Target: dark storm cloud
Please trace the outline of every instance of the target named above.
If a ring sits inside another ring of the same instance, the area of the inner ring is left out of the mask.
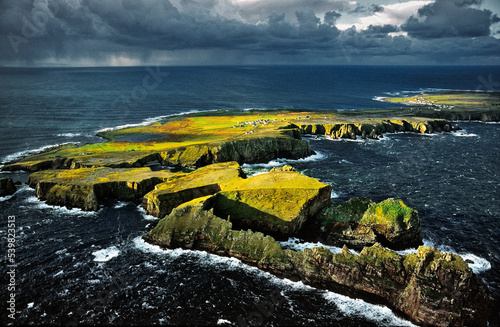
[[[369,7],[368,8],[364,6],[358,4],[355,8],[349,11],[349,13],[354,15],[363,14],[367,14],[367,13],[371,14],[384,12],[384,10],[385,10],[383,6],[377,4],[373,4]]]
[[[384,12],[384,7],[376,4],[372,4],[369,9],[369,12],[372,13],[377,13]]]
[[[28,64],[33,63],[86,62],[93,64],[109,64],[112,58],[125,58],[124,63],[149,63],[164,57],[174,58],[176,63],[239,63],[250,57],[254,63],[292,62],[301,63],[378,63],[380,59],[392,62],[390,58],[406,58],[402,63],[409,62],[405,56],[416,56],[430,58],[443,56],[443,52],[449,51],[448,55],[493,56],[500,54],[499,41],[488,36],[489,28],[498,18],[489,11],[470,8],[477,1],[471,0],[441,0],[420,9],[417,17],[410,18],[402,28],[394,25],[371,25],[365,30],[349,29],[341,32],[335,25],[348,8],[348,1],[338,0],[294,0],[289,2],[296,7],[309,2],[310,6],[290,12],[290,8],[280,12],[277,5],[287,2],[283,0],[256,2],[255,8],[249,5],[243,8],[228,0],[111,0],[104,1],[95,0],[2,0],[0,4],[0,63]],[[445,38],[458,35],[464,37],[468,35],[479,36],[471,43],[449,40],[446,48],[440,47],[432,38]],[[444,18],[448,18],[446,11],[451,8],[464,19],[455,19],[450,27],[438,23]],[[275,8],[264,17],[259,16],[264,8]],[[372,6],[366,11],[381,12],[383,7]],[[390,35],[401,31],[407,31],[410,37]],[[250,22],[248,17],[259,17],[258,22]],[[467,47],[462,51],[455,51],[461,47]]]
[[[491,25],[499,21],[499,17],[495,15],[489,10],[482,10],[469,7],[472,5],[476,5],[481,2],[477,0],[438,0],[435,2],[427,5],[419,9],[417,16],[410,17],[406,23],[401,26],[402,30],[407,32],[411,36],[423,39],[434,38],[457,37],[473,37],[486,36],[490,35],[490,29]]]

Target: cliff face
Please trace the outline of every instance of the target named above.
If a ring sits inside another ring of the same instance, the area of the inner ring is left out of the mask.
[[[325,248],[308,249],[300,252],[282,249],[272,237],[250,231],[232,230],[232,224],[216,216],[213,212],[214,198],[209,196],[186,203],[175,209],[144,237],[146,241],[163,247],[174,248],[178,247],[202,250],[221,255],[233,256],[283,278],[302,281],[307,284],[350,295],[360,296],[371,301],[380,301],[405,314],[418,323],[436,326],[486,326],[490,299],[467,264],[458,256],[423,247],[419,248],[417,254],[400,255],[377,244],[364,250],[358,255],[353,255],[345,246],[341,254],[333,254]]]
[[[65,206],[69,208],[79,208],[88,211],[97,211],[99,208],[99,202],[105,199],[115,199],[129,201],[142,198],[145,194],[153,189],[155,185],[174,175],[167,171],[155,172],[148,168],[123,169],[101,168],[80,168],[82,169],[60,170],[47,170],[38,172],[31,174],[28,180],[30,187],[35,188],[37,197],[52,205]]]
[[[239,163],[256,163],[267,162],[274,159],[281,158],[297,159],[309,156],[314,153],[311,149],[309,144],[306,140],[302,140],[299,132],[292,130],[282,131],[277,135],[273,137],[248,137],[235,140],[229,140],[222,142],[180,147],[160,154],[165,163],[169,165],[185,167],[201,167],[209,164],[222,162],[235,161]]]
[[[292,125],[299,129],[302,133],[307,134],[329,135],[332,138],[339,138],[356,139],[357,135],[363,138],[369,138],[376,139],[383,136],[384,133],[405,132],[425,133],[444,132],[449,132],[455,130],[448,121],[441,119],[424,119],[411,118],[407,119],[396,119],[378,120],[373,122],[361,123],[312,124]]]

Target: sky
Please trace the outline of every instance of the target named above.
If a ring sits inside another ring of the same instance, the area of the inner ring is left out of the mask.
[[[258,65],[262,64],[339,65],[500,65],[500,0],[385,0],[381,1],[361,0],[0,0],[0,66],[128,66],[151,65]]]

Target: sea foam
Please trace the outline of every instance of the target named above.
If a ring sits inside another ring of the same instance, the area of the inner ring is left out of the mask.
[[[192,256],[198,260],[202,264],[210,265],[217,269],[232,270],[244,270],[250,273],[256,274],[267,277],[271,282],[287,291],[315,290],[322,293],[326,300],[336,305],[339,310],[347,315],[352,315],[359,316],[374,322],[381,326],[416,326],[411,323],[398,317],[386,306],[376,305],[368,303],[359,299],[354,299],[329,291],[318,290],[312,287],[306,285],[301,282],[294,282],[287,279],[281,279],[271,274],[254,267],[246,265],[240,260],[235,258],[219,256],[202,251],[177,249],[173,250],[164,250],[157,246],[146,243],[140,236],[133,239],[134,246],[143,252],[164,255],[175,258],[184,255]],[[316,245],[325,246],[320,243],[311,243],[307,245]]]
[[[111,247],[93,252],[91,254],[95,256],[94,261],[99,262],[106,262],[120,255],[121,251],[115,246],[111,246]]]
[[[10,155],[5,156],[1,161],[1,162],[6,163],[14,162],[26,157],[40,153],[69,144],[74,144],[76,143],[68,142],[64,142],[66,143],[62,143],[44,146],[41,147],[36,149],[31,149],[18,152],[15,153]]]

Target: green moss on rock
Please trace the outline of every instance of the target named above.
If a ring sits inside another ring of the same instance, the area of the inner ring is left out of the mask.
[[[299,173],[290,171],[282,172],[278,171],[254,176],[247,179],[241,180],[218,193],[215,198],[215,212],[222,217],[230,217],[231,221],[237,221],[242,228],[251,228],[271,233],[292,234],[298,231],[308,218],[312,217],[330,201],[331,186],[322,183]]]

